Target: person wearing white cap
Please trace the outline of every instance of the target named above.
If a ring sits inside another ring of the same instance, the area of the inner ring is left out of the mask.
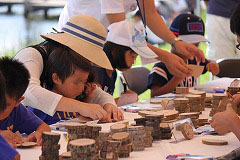
[[[98,67],[94,67],[94,70],[98,77],[98,82],[102,89],[108,93],[113,94],[115,86],[116,78],[117,74],[115,68],[121,71],[125,71],[131,67],[136,59],[137,56],[139,55],[145,58],[156,58],[157,56],[147,45],[145,38],[144,29],[143,25],[137,25],[126,19],[126,20],[114,23],[109,26],[108,29],[107,41],[104,46],[104,50],[114,70],[113,71]],[[124,94],[137,94],[132,91],[128,91]],[[127,103],[129,102],[125,102],[125,104]]]
[[[185,78],[179,78],[171,74],[168,70],[166,66],[163,62],[159,62],[154,65],[150,74],[148,78],[148,88],[151,89],[151,95],[152,97],[157,96],[171,92],[178,86],[181,87],[192,87],[196,85],[196,79],[197,77],[190,76]],[[204,23],[201,18],[192,14],[179,14],[173,21],[170,27],[170,29],[175,35],[179,37],[184,41],[193,44],[197,47],[198,47],[200,42],[208,42],[208,41],[204,36],[205,28]],[[203,74],[208,71],[212,72],[213,75],[217,75],[219,72],[219,68],[218,64],[214,61],[210,60],[206,60],[204,64],[202,61],[199,65],[205,66],[204,67],[204,69],[202,73]],[[172,48],[171,51],[173,54],[177,55],[183,59],[187,64],[198,64],[194,58],[194,60],[190,60],[186,57],[181,54],[174,48]]]
[[[197,60],[205,60],[203,52],[193,45],[186,43],[182,41],[169,31],[161,16],[159,15],[157,11],[153,0],[87,0],[68,0],[60,16],[59,20],[59,24],[60,30],[67,21],[73,15],[81,13],[82,14],[91,15],[97,18],[106,27],[110,24],[121,21],[125,19],[125,14],[129,11],[135,10],[138,5],[141,10],[143,22],[158,36],[168,43],[175,47],[179,52],[191,59],[197,56]],[[175,55],[160,49],[148,44],[149,47],[158,55],[158,59],[164,62],[168,68],[170,72],[176,76],[181,77],[185,77],[191,74],[191,70],[187,66],[182,59]]]
[[[65,25],[62,32],[46,34],[47,35],[40,35],[47,40],[37,45],[25,48],[18,52],[14,59],[17,59],[24,64],[30,73],[30,83],[24,95],[25,97],[24,104],[40,110],[52,117],[56,111],[73,112],[78,112],[80,115],[94,119],[103,119],[108,118],[109,121],[114,112],[114,119],[119,121],[118,113],[118,109],[112,96],[104,92],[97,86],[94,92],[95,95],[91,102],[96,104],[84,103],[74,99],[66,97],[48,90],[45,83],[46,79],[46,74],[48,70],[46,64],[49,55],[54,52],[60,52],[67,47],[96,65],[111,70],[112,67],[106,55],[103,50],[104,42],[105,44],[106,31],[104,27],[100,24],[98,20],[93,17],[84,15],[77,15],[70,18],[70,19]],[[107,111],[109,117],[107,117]],[[109,109],[104,110],[105,108]]]

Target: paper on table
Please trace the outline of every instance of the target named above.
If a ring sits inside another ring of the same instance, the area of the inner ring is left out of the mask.
[[[193,72],[192,76],[196,77],[195,78],[199,77],[202,73],[204,68],[204,66],[196,65],[189,64],[188,66],[190,70],[191,69]]]

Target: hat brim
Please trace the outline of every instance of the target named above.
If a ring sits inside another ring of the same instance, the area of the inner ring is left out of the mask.
[[[195,34],[193,35],[194,34],[190,35],[179,35],[178,37],[185,42],[190,43],[194,43],[205,42],[209,42],[204,36]]]
[[[158,57],[151,49],[146,46],[147,47],[131,47],[131,49],[137,53],[139,55],[145,58],[157,58]]]
[[[50,34],[40,35],[45,39],[50,39],[60,43],[70,48],[81,55],[82,56],[87,59],[91,62],[101,67],[111,70],[113,70],[113,69],[109,60],[102,48],[101,48],[90,43],[86,41],[73,36],[67,33],[63,32],[63,33],[54,34]]]

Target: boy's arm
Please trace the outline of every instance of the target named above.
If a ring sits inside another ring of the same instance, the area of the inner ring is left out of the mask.
[[[173,77],[169,82],[164,85],[165,86],[160,87],[156,85],[152,85],[151,90],[151,95],[152,97],[157,96],[164,94],[166,94],[173,91],[183,79],[175,77]]]
[[[27,137],[27,141],[37,141],[35,142],[39,145],[41,145],[42,139],[42,132],[46,132],[44,131],[50,132],[51,130],[51,129],[45,122],[41,122],[43,123],[38,127],[36,131],[32,133]]]
[[[18,154],[12,159],[15,160],[20,160],[20,154]]]

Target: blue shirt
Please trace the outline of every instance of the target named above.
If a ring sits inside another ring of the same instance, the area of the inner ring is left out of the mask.
[[[115,83],[117,78],[117,72],[115,70],[112,72],[112,76],[110,78],[108,75],[106,71],[106,69],[98,67],[93,66],[93,70],[97,77],[97,82],[102,85],[102,90],[112,95],[113,95],[115,87]]]
[[[40,119],[29,110],[22,104],[19,104],[16,108],[15,106],[13,110],[5,120],[0,121],[0,130],[10,130],[15,133],[17,131],[21,132],[19,133],[24,133],[29,134],[36,130],[38,127],[42,122],[42,120]]]
[[[148,78],[148,88],[151,89],[152,85],[156,85],[157,86],[162,87],[168,83],[173,77],[173,76],[168,70],[166,66],[163,62],[158,62],[153,66],[152,70],[149,75]],[[177,86],[182,87],[192,87],[196,85],[196,80],[192,75],[191,77],[187,77]],[[209,62],[208,63],[207,59],[205,63],[202,63],[201,61],[200,65],[205,67],[202,74],[207,73],[206,66]],[[196,64],[198,63],[194,60],[188,60],[188,64]]]
[[[53,116],[51,116],[45,113],[40,110],[30,107],[27,108],[30,110],[43,121],[49,125],[59,122],[61,120],[66,120],[70,119],[75,118],[77,117],[78,113],[68,112],[61,112],[57,111]]]
[[[0,135],[0,160],[11,160],[19,153],[11,147],[4,138]]]

